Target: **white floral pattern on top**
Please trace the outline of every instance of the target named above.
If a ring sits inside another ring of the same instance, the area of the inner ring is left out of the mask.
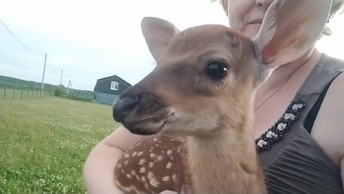
[[[270,149],[272,145],[282,139],[285,132],[290,128],[293,123],[298,120],[299,117],[301,112],[304,108],[305,107],[305,103],[303,101],[299,100],[300,101],[295,101],[290,104],[287,109],[279,120],[269,129],[259,137],[255,140],[256,144],[256,150],[259,152],[265,151]]]

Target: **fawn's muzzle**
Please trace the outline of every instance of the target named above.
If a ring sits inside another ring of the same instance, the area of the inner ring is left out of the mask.
[[[113,116],[114,120],[121,123],[125,122],[127,117],[132,114],[132,113],[138,106],[145,91],[141,89],[142,88],[136,86],[132,86],[125,91],[119,96],[119,100],[113,105]]]
[[[119,97],[121,98],[114,104],[113,109],[113,117],[115,121],[120,122],[124,122],[126,117],[133,111],[138,104],[139,102],[139,97],[138,95],[134,96],[136,95],[132,96]]]
[[[131,87],[125,91],[121,94],[119,100],[114,104],[113,109],[113,117],[115,121],[121,123],[131,131],[134,133],[153,133],[158,131],[158,129],[154,129],[158,126],[157,123],[161,123],[167,113],[166,107],[165,103],[153,93],[140,87],[136,85]]]

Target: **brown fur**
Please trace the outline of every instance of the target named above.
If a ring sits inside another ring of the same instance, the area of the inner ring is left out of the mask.
[[[253,114],[252,106],[255,89],[260,81],[260,70],[254,60],[254,56],[251,42],[228,28],[218,25],[206,25],[198,27],[191,28],[179,34],[172,40],[164,55],[159,58],[157,68],[140,82],[124,93],[123,96],[129,96],[139,93],[146,94],[141,96],[143,104],[138,104],[131,114],[138,120],[152,116],[159,110],[158,119],[165,121],[161,126],[153,122],[147,121],[132,124],[123,122],[125,126],[133,131],[146,131],[152,134],[159,133],[167,136],[155,135],[145,139],[124,153],[116,166],[115,173],[118,187],[122,188],[125,193],[159,193],[165,190],[172,190],[181,193],[192,193],[261,194],[266,193],[263,174],[258,165],[253,137]],[[204,70],[208,62],[213,58],[224,60],[229,66],[229,72],[227,77],[220,81],[212,81],[205,75]],[[163,156],[160,161],[149,155],[152,153]],[[172,168],[166,168],[167,162],[172,162]],[[150,161],[155,165],[151,168],[147,167]],[[166,153],[168,152],[173,155],[173,161]],[[133,152],[143,152],[140,157]],[[180,136],[180,139],[173,139],[174,136]],[[151,171],[150,178],[147,173]],[[146,109],[139,108],[142,106],[146,107]],[[154,107],[154,111],[148,107]],[[143,167],[148,169],[142,171]],[[140,163],[144,158],[145,162]],[[130,176],[131,171],[134,175]]]

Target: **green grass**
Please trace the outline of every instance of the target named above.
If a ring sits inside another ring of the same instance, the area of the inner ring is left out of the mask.
[[[46,98],[15,100],[0,100],[0,193],[85,193],[86,191],[82,177],[83,166],[86,158],[92,147],[117,127],[111,116],[111,106],[101,105],[93,103],[88,103],[53,97],[47,97]]]

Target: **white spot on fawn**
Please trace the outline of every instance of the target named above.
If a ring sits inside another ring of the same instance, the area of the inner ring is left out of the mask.
[[[142,175],[141,180],[146,183],[146,180],[144,176],[143,177]]]
[[[127,165],[128,164],[128,160],[125,160],[124,165]]]
[[[124,155],[125,158],[128,158],[129,156],[128,152],[127,154],[126,152]]]
[[[150,153],[150,157],[153,159],[156,155],[155,153]]]
[[[138,156],[142,156],[143,154],[143,152],[141,150],[138,154]]]
[[[154,165],[154,163],[152,162],[151,163],[150,161],[149,166],[151,169]]]
[[[155,138],[154,137],[153,141],[157,141],[159,139]]]
[[[137,151],[134,151],[132,154],[132,156],[136,156],[137,155]]]
[[[133,170],[129,173],[134,176],[136,174],[134,170]]]
[[[172,164],[173,163],[169,162],[166,164],[166,168],[169,169],[172,167]]]
[[[158,187],[159,185],[159,183],[154,176],[155,175],[151,172],[148,172],[148,175],[147,175],[150,185],[152,185],[154,187]]]
[[[162,179],[163,181],[168,182],[170,179],[170,177],[168,176],[164,176]]]
[[[168,150],[167,153],[167,155],[172,155],[172,150]]]
[[[173,181],[176,182],[176,174],[173,174],[172,177]]]
[[[143,158],[139,160],[139,165],[142,165],[147,161]]]
[[[126,174],[126,177],[130,179],[131,177],[131,175],[130,174]]]
[[[132,186],[130,187],[122,187],[125,191],[129,192],[133,191],[137,191],[136,187]]]
[[[145,173],[146,171],[145,167],[141,167],[140,169],[140,173]]]
[[[157,159],[157,161],[162,161],[163,158],[160,154]]]

